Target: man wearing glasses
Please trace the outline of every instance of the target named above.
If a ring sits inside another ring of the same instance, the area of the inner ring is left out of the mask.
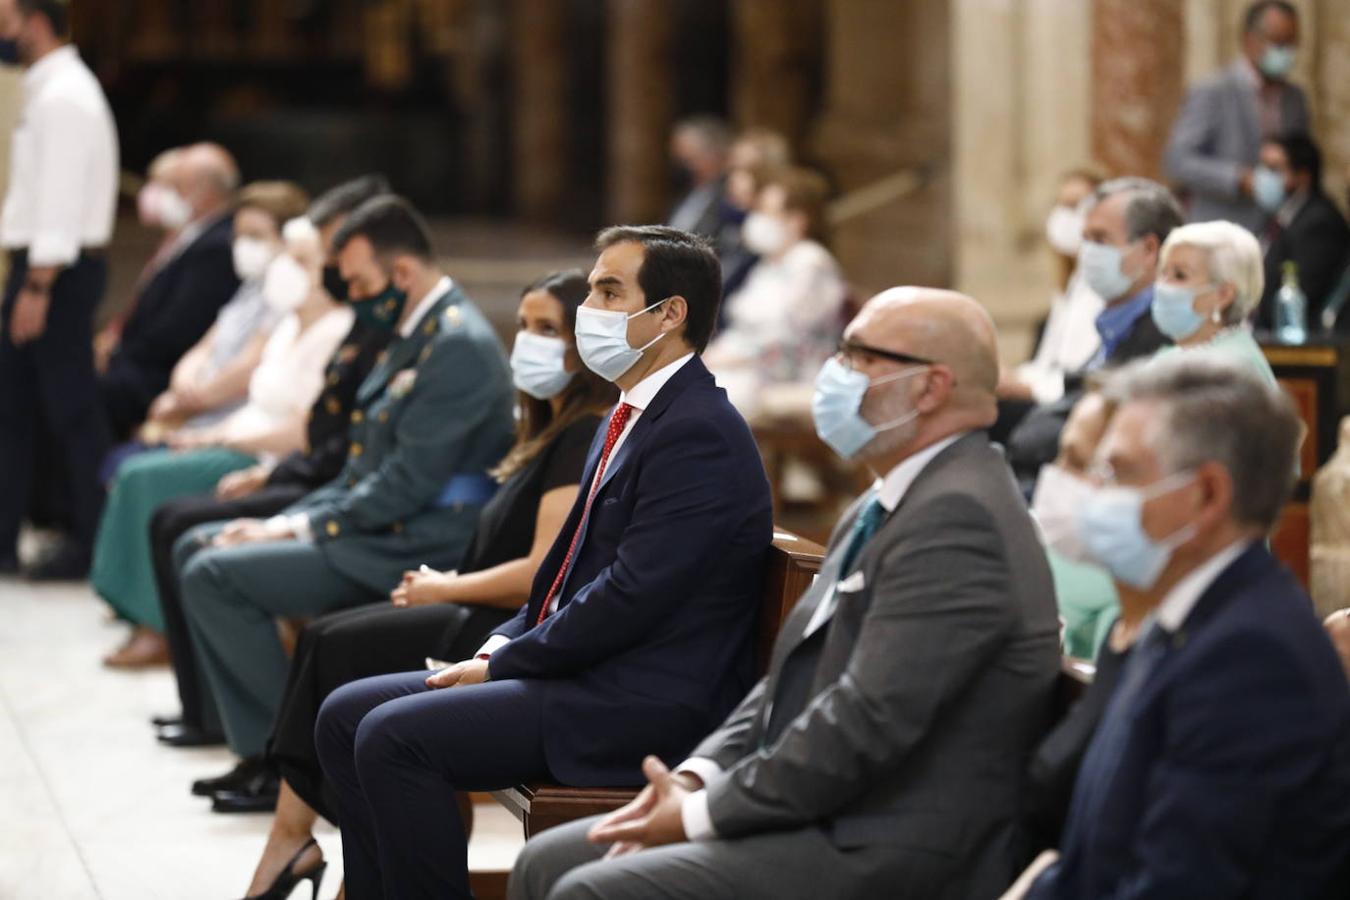
[[[984,309],[969,297],[946,291],[899,287],[879,294],[863,308],[818,379],[812,411],[820,437],[843,456],[869,466],[878,479],[839,522],[821,572],[780,632],[769,672],[722,725],[671,773],[653,756],[643,766],[650,783],[632,804],[607,818],[553,828],[528,843],[510,882],[512,898],[687,898],[915,896],[945,898],[995,897],[1012,881],[1021,847],[1017,809],[1026,756],[1047,725],[1058,666],[1058,628],[1049,566],[1004,462],[983,431],[994,421],[998,366],[994,327]]]

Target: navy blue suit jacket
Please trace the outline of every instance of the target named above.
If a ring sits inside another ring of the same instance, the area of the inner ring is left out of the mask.
[[[175,364],[211,328],[221,307],[233,297],[241,284],[234,270],[232,251],[233,219],[227,213],[209,226],[151,277],[139,294],[100,384],[115,432],[121,437],[142,421],[151,402],[167,387]]]
[[[651,752],[674,764],[723,719],[752,685],[752,642],[767,550],[773,538],[770,489],[751,431],[697,356],[676,372],[640,416],[606,468],[561,596],[558,611],[534,627],[541,605],[560,568],[581,515],[607,430],[602,425],[592,446],[576,503],[537,573],[527,607],[495,632],[513,639],[490,657],[491,679],[538,679],[544,697],[545,756],[554,777],[574,786],[641,784],[640,761]]]
[[[1317,898],[1350,894],[1329,893],[1333,870],[1343,865],[1350,842],[1350,685],[1307,597],[1261,543],[1241,554],[1210,586],[1176,635],[1162,635],[1157,658],[1129,704],[1114,697],[1079,773],[1061,861],[1035,882],[1030,898]],[[1118,695],[1131,680],[1128,666],[1117,688]],[[1110,752],[1103,743],[1119,727]],[[1129,664],[1144,654],[1144,637]]]

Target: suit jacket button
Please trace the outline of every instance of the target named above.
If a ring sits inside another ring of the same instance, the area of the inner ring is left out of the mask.
[[[402,534],[404,527],[402,521],[396,521],[392,524],[391,529],[394,534]]]
[[[360,424],[364,419],[364,413],[360,410],[354,410],[351,414],[351,422],[354,424]]]
[[[383,410],[379,413],[378,418],[379,422],[386,423],[389,419],[389,410]]]
[[[355,442],[350,445],[350,455],[355,458],[360,457],[363,451],[362,444]]]
[[[331,537],[337,537],[340,532],[340,527],[336,521],[329,521],[326,526],[326,533]]]

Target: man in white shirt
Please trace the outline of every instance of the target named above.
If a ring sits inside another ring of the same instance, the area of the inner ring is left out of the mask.
[[[0,220],[0,243],[10,256],[10,269],[0,314],[0,470],[9,483],[0,494],[0,573],[17,570],[17,537],[29,498],[39,422],[46,424],[61,455],[58,465],[69,482],[73,533],[56,555],[29,572],[35,577],[81,577],[87,572],[89,552],[103,498],[96,471],[108,441],[98,402],[92,354],[92,322],[108,276],[102,253],[112,234],[117,189],[118,149],[116,127],[103,91],[75,48],[65,42],[69,4],[55,0],[0,0],[0,61],[25,66],[22,112],[12,140],[9,182]]]
[[[585,820],[549,830],[527,844],[510,882],[513,900],[580,898],[884,897],[983,898],[995,896],[1013,879],[1020,842],[1018,811],[1025,758],[1046,727],[1058,665],[1058,627],[1049,570],[1031,521],[1002,458],[983,432],[994,420],[998,368],[994,324],[974,300],[951,292],[899,287],[872,298],[847,329],[841,351],[822,368],[812,409],[820,437],[843,455],[868,465],[878,481],[842,518],[817,580],[782,627],[767,676],[673,774],[654,756],[643,765],[651,784],[627,807],[604,820]]]

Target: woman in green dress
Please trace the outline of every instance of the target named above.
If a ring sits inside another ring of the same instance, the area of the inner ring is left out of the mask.
[[[303,446],[307,414],[323,385],[324,367],[352,325],[353,310],[326,294],[320,277],[325,255],[316,228],[305,219],[296,219],[284,228],[285,250],[268,265],[262,288],[265,300],[280,317],[249,380],[247,403],[216,424],[178,429],[167,436],[167,448],[141,452],[122,463],[113,479],[98,531],[91,574],[93,587],[134,630],[124,646],[104,660],[112,667],[132,667],[167,662],[168,652],[151,557],[149,522],[158,505],[175,497],[212,490],[222,476],[270,457],[281,457]]]

